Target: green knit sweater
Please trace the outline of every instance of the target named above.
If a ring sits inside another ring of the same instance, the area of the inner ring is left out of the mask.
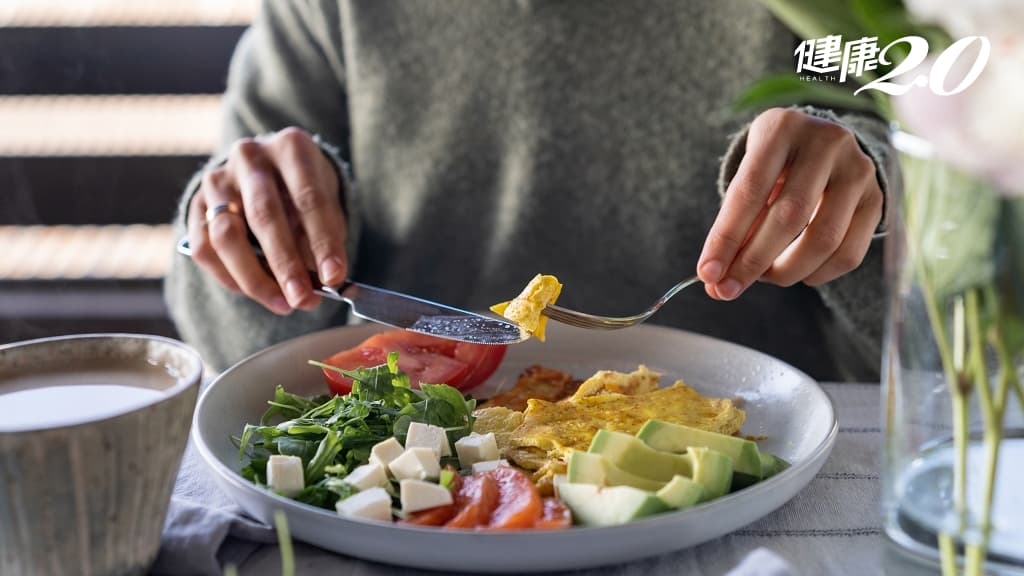
[[[565,286],[560,304],[594,313],[625,314],[645,308],[675,282],[693,273],[705,236],[720,206],[720,195],[742,156],[747,117],[732,113],[731,104],[746,85],[768,73],[792,70],[793,36],[754,0],[654,0],[642,3],[607,0],[388,0],[280,1],[265,1],[261,16],[240,42],[232,63],[225,101],[222,152],[233,140],[296,125],[318,135],[346,173],[344,185],[349,211],[351,276],[357,280],[475,310],[515,295],[536,272],[558,275]],[[756,285],[735,302],[714,302],[699,289],[683,291],[653,320],[747,345],[781,358],[822,379],[877,379],[884,302],[880,240],[876,242],[860,269],[821,288]],[[326,301],[318,310],[277,317],[245,298],[227,292],[185,258],[176,258],[166,284],[166,298],[182,335],[218,370],[282,339],[345,322],[345,308]],[[882,123],[868,118],[807,109],[853,128],[877,165],[883,190],[894,168]]]

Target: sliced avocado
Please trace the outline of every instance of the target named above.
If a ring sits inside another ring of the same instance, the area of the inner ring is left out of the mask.
[[[580,483],[595,484],[605,486],[629,486],[648,491],[658,491],[665,483],[632,474],[618,467],[600,454],[577,451],[573,451],[568,460],[567,480],[571,483]]]
[[[560,497],[570,510],[576,523],[591,526],[608,526],[626,523],[635,519],[669,510],[665,503],[653,493],[628,486],[602,487],[592,484],[562,483],[559,489]]]
[[[733,479],[732,461],[729,457],[717,451],[704,447],[696,447],[692,446],[687,448],[687,456],[691,459],[692,471],[691,479],[704,487],[704,500],[711,500],[722,496],[729,492]]]
[[[752,483],[758,481],[762,476],[762,462],[759,450],[755,442],[741,438],[712,432],[678,424],[653,419],[647,421],[637,433],[637,437],[656,450],[678,453],[685,452],[688,446],[701,446],[710,448],[728,456],[732,461],[734,473],[754,479]]]
[[[669,483],[656,492],[656,496],[662,500],[669,508],[680,509],[690,507],[701,501],[704,490],[702,485],[684,476],[676,475]]]
[[[552,477],[552,482],[554,494],[556,498],[560,497],[558,492],[561,485],[567,483],[568,479],[566,474],[557,474]]]
[[[766,479],[779,473],[788,468],[791,465],[786,461],[774,455],[762,452],[760,454],[762,465],[763,475],[763,479]]]
[[[677,474],[690,476],[692,472],[691,459],[681,455],[657,451],[635,437],[628,434],[601,429],[595,434],[588,452],[603,455],[607,460],[621,469],[634,475],[664,483],[669,481]]]
[[[734,492],[752,485],[762,480],[762,478],[736,472],[734,470],[732,483],[730,488],[730,492]]]

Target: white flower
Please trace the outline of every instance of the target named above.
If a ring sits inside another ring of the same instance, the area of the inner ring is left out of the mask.
[[[970,2],[953,0],[906,0],[907,8],[921,20],[940,23],[956,39],[966,36],[983,35],[991,42],[992,50],[986,67],[977,80],[961,93],[951,96],[936,95],[926,88],[915,88],[906,94],[891,99],[900,120],[909,130],[930,141],[939,156],[964,169],[987,179],[1009,193],[1024,194],[1024,108],[1020,95],[1024,93],[1024,0],[979,0]],[[978,54],[979,43],[975,41],[957,60],[957,67],[950,71],[944,84],[947,90],[957,85]],[[928,67],[938,55],[933,53]]]
[[[940,25],[955,38],[973,35],[985,35],[994,40],[1015,37],[1020,38],[1024,30],[1024,3],[1020,0],[905,0],[905,4],[909,12],[919,20]]]

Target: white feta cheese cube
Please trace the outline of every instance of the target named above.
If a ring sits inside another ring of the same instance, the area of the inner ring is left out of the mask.
[[[370,463],[356,468],[342,480],[358,490],[363,491],[378,486],[382,487],[388,484],[388,478],[384,467],[376,463]]]
[[[453,503],[453,497],[450,490],[435,483],[412,479],[405,479],[400,481],[400,496],[402,511],[409,513],[436,507]]]
[[[425,480],[438,478],[440,474],[439,458],[433,449],[424,447],[408,448],[397,458],[390,463],[388,467],[392,475],[398,480],[409,479]]]
[[[373,487],[355,494],[336,503],[336,510],[339,515],[344,517],[361,518],[388,522],[392,520],[391,497],[386,490],[380,487]]]
[[[503,459],[491,460],[473,463],[472,466],[472,473],[478,473],[493,470],[501,466],[509,466],[508,460]]]
[[[267,463],[266,469],[268,486],[284,496],[293,497],[299,494],[304,488],[304,471],[301,458],[295,456],[279,455],[271,455]]]
[[[455,446],[458,456],[460,464],[463,468],[471,467],[474,463],[492,460],[497,460],[500,456],[495,437],[493,433],[489,433],[481,435],[473,433],[456,441]]]
[[[418,447],[428,447],[436,451],[439,457],[451,455],[451,450],[445,430],[440,427],[417,422],[414,422],[409,425],[405,445],[406,448]]]
[[[392,437],[384,441],[380,442],[373,446],[369,460],[370,463],[377,463],[386,469],[391,462],[402,454],[404,449],[400,442],[396,438]]]

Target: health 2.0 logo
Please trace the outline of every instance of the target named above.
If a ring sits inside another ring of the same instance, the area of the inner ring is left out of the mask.
[[[969,36],[956,41],[940,53],[931,64],[930,69],[915,76],[911,74],[928,58],[929,44],[925,38],[918,36],[905,36],[879,49],[877,37],[867,37],[846,41],[840,35],[804,40],[795,50],[796,68],[801,80],[811,82],[846,82],[849,77],[858,78],[864,75],[875,76],[879,65],[891,66],[896,53],[905,53],[906,57],[887,73],[870,81],[854,91],[854,95],[866,90],[877,90],[892,95],[902,95],[916,87],[927,87],[936,95],[952,95],[962,92],[978,78],[988,61],[991,50],[990,40],[983,36]],[[969,68],[964,74],[961,58],[975,40],[981,43]],[[958,80],[955,86],[947,87],[947,78],[955,67]],[[908,82],[900,83],[893,81],[905,76]]]

